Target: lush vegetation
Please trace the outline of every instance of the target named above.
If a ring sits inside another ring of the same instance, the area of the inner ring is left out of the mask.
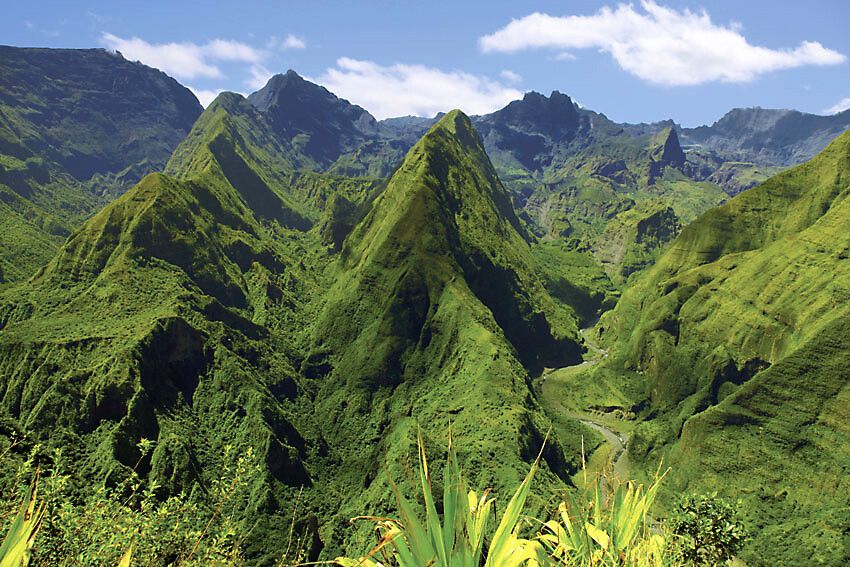
[[[347,529],[344,521],[367,510],[389,512],[387,471],[404,487],[414,482],[406,455],[415,438],[415,420],[453,427],[469,443],[464,458],[473,481],[501,491],[519,481],[550,423],[534,399],[527,376],[547,366],[578,362],[581,352],[575,301],[586,295],[558,295],[539,267],[537,256],[468,119],[457,111],[448,115],[414,147],[388,184],[286,170],[291,156],[262,116],[237,95],[223,95],[206,110],[164,174],[151,175],[89,220],[67,240],[54,259],[27,285],[7,289],[0,300],[0,371],[4,375],[3,408],[12,417],[6,435],[19,429],[49,450],[63,448],[81,480],[68,488],[80,497],[98,478],[122,478],[139,463],[139,475],[165,499],[209,485],[232,460],[225,446],[252,447],[264,470],[250,498],[255,526],[248,534],[244,552],[254,561],[267,563],[288,539],[288,521],[302,485],[301,509],[311,544],[309,557],[363,547],[369,528]],[[558,490],[577,468],[581,438],[552,439],[535,483]],[[143,457],[137,446],[142,437],[155,441],[155,449]],[[351,206],[339,207],[329,195],[344,196]],[[498,468],[486,465],[501,452],[506,456]],[[531,508],[543,509],[545,502],[532,498]]]
[[[728,195],[708,180],[724,161],[706,150],[684,149],[670,124],[620,126],[560,95],[530,95],[498,112],[472,120],[455,110],[433,121],[409,118],[377,123],[368,114],[290,72],[250,98],[224,92],[202,113],[161,173],[152,173],[99,209],[154,163],[127,147],[125,171],[96,131],[84,141],[38,122],[45,109],[68,113],[57,93],[20,92],[28,67],[10,55],[14,92],[0,84],[0,322],[0,442],[6,444],[0,479],[10,526],[26,543],[38,527],[33,558],[44,563],[116,564],[133,556],[154,562],[264,564],[360,557],[374,548],[374,522],[348,520],[368,513],[377,523],[380,546],[369,559],[391,562],[523,562],[606,565],[718,562],[738,552],[753,564],[812,561],[836,564],[847,562],[848,494],[848,244],[850,139],[846,133],[808,164],[787,171],[717,207]],[[450,444],[449,429],[464,443],[429,470],[423,447]],[[748,184],[765,173],[738,163],[730,176]],[[154,72],[116,58],[135,79]],[[126,106],[103,104],[104,119],[120,117]],[[155,72],[150,89],[176,87]],[[656,466],[662,459],[673,471],[660,483]],[[718,494],[679,502],[679,494]],[[99,62],[109,53],[75,54]],[[611,477],[596,483],[595,472],[608,469]]]
[[[495,523],[496,501],[488,489],[482,493],[468,488],[450,435],[447,461],[441,471],[443,488],[441,498],[436,498],[422,435],[418,439],[418,471],[421,500],[412,501],[391,481],[400,519],[369,516],[354,517],[350,523],[371,522],[377,527],[378,543],[361,558],[338,557],[330,562],[346,567],[445,565],[459,567],[500,566],[619,566],[715,565],[731,557],[744,535],[731,506],[711,497],[684,498],[670,524],[653,519],[650,513],[663,476],[657,476],[649,487],[597,477],[588,492],[574,495],[559,505],[551,520],[538,520],[526,514],[526,504],[542,455],[542,450]],[[0,564],[15,567],[29,564],[130,565],[244,565],[244,543],[252,523],[238,511],[250,505],[250,488],[262,473],[250,448],[211,485],[209,506],[201,503],[191,494],[158,500],[155,485],[142,490],[143,483],[135,470],[114,486],[102,486],[78,503],[66,490],[73,477],[61,471],[62,455],[52,454],[51,468],[32,481],[0,547]],[[290,537],[285,550],[279,550],[275,565],[303,564],[308,553],[296,510],[289,525]],[[17,471],[19,478],[29,476],[41,450],[36,446]],[[145,439],[138,448],[144,456],[154,447]]]
[[[672,503],[676,491],[718,492],[721,496],[741,501],[741,509],[755,530],[741,554],[753,562],[816,560],[830,565],[847,562],[846,536],[848,524],[846,478],[848,435],[845,423],[848,355],[846,318],[848,281],[846,236],[850,185],[850,134],[843,134],[812,161],[781,174],[706,213],[688,227],[652,267],[625,291],[615,310],[603,317],[598,327],[613,354],[594,374],[596,380],[633,385],[619,390],[634,392],[628,405],[642,408],[647,419],[636,428],[631,449],[633,461],[657,462],[662,456],[675,469],[663,498]]]
[[[50,260],[69,233],[108,201],[137,183],[145,174],[161,170],[202,109],[190,91],[161,72],[100,49],[78,50],[28,49],[0,46],[0,283],[25,280]]]

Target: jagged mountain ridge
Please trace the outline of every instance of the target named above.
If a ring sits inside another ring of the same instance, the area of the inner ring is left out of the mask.
[[[756,108],[737,108],[730,111],[712,125],[680,130],[685,144],[696,144],[724,156],[727,161],[742,161],[764,166],[792,166],[811,159],[833,139],[850,128],[850,112],[846,111],[828,116],[814,115],[791,110],[765,109]]]
[[[262,113],[240,96],[228,92],[212,103],[173,157],[166,174],[151,174],[76,230],[49,264],[27,284],[0,291],[0,372],[4,377],[0,401],[4,413],[35,439],[67,448],[84,478],[121,477],[139,460],[136,444],[142,436],[156,441],[156,450],[138,469],[165,494],[175,494],[217,474],[226,445],[253,448],[263,467],[264,481],[256,487],[249,553],[259,563],[284,546],[299,485],[306,488],[298,504],[317,543],[310,556],[364,548],[371,535],[344,527],[349,517],[387,506],[386,472],[403,485],[416,482],[405,463],[416,438],[416,423],[428,423],[436,445],[449,422],[463,439],[461,454],[481,483],[500,489],[518,481],[541,444],[549,422],[533,399],[528,377],[543,366],[577,361],[581,351],[574,308],[548,294],[527,235],[468,118],[456,111],[444,117],[413,149],[386,186],[327,174],[298,173],[287,162],[289,149]],[[550,439],[540,480],[559,488],[578,465],[581,428],[574,438]],[[334,210],[333,201],[320,195],[346,196],[355,210],[340,247],[324,241],[323,219]],[[483,467],[497,447],[505,456],[500,468]]]
[[[734,111],[713,126],[685,130],[671,121],[639,125],[617,124],[598,113],[579,107],[567,96],[555,91],[548,97],[533,92],[495,112],[472,119],[502,180],[511,191],[527,225],[540,237],[566,239],[572,246],[596,252],[606,227],[615,217],[638,206],[672,208],[678,218],[670,226],[685,225],[701,213],[727,199],[723,191],[732,195],[752,186],[780,170],[780,164],[797,163],[807,156],[801,147],[818,149],[836,134],[837,119],[804,115],[797,122],[808,125],[803,130],[776,125],[788,123],[787,118],[739,120],[737,135],[743,139],[746,131],[754,131],[743,145],[762,153],[747,155],[726,143],[709,142],[733,135],[731,114],[750,115],[757,110]],[[366,111],[335,96],[291,72],[274,77],[265,88],[250,97],[259,108],[291,116],[282,133],[304,152],[305,143],[314,148],[306,152],[327,152],[313,167],[347,175],[385,175],[395,168],[403,154],[436,119],[410,117],[375,121]],[[610,264],[612,258],[635,256],[607,255],[604,264],[611,277],[619,281],[654,256],[652,250],[637,255],[645,259],[630,265]],[[695,146],[694,135],[709,141]],[[639,248],[639,243],[626,243],[626,247]],[[288,100],[286,105],[271,102],[275,100]],[[776,160],[777,151],[787,157]],[[327,122],[328,129],[314,125]],[[781,129],[782,137],[770,133]],[[619,222],[630,222],[631,216]]]
[[[670,143],[667,153],[681,152],[674,130],[634,137],[601,115],[580,110],[568,96],[554,91],[549,98],[533,92],[496,113],[472,118],[501,179],[512,192],[515,203],[522,209],[523,219],[539,237],[571,239],[573,245],[590,251],[611,218],[646,199],[659,200],[673,206],[684,222],[725,198],[723,192],[708,184],[688,186],[697,170],[678,155],[674,160],[665,155],[664,144]],[[277,125],[279,135],[291,145],[292,162],[343,175],[384,175],[397,166],[400,157],[435,120],[410,117],[375,122],[368,113],[290,72],[272,79],[264,89],[248,98]],[[633,268],[616,265],[609,268],[613,278]],[[323,150],[315,147],[324,141],[328,146]],[[293,117],[274,119],[275,113]],[[679,174],[663,174],[668,170],[677,170]],[[310,126],[327,122],[329,127]],[[315,158],[324,151],[324,161]]]

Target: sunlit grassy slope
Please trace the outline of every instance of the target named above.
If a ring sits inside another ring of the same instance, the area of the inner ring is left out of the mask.
[[[631,451],[651,464],[665,454],[675,471],[670,487],[717,491],[742,499],[750,521],[760,528],[748,549],[754,563],[817,561],[838,565],[847,561],[848,491],[846,471],[850,461],[850,435],[846,423],[848,345],[846,322],[850,305],[849,237],[850,219],[850,133],[843,134],[812,161],[781,174],[710,211],[686,228],[660,260],[627,290],[616,309],[605,316],[599,326],[614,354],[596,377],[616,375],[624,369],[640,371],[629,379],[642,381],[653,419],[639,428]]]

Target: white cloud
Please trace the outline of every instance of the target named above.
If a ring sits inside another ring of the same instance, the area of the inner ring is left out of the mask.
[[[546,48],[559,50],[596,49],[609,53],[624,70],[648,82],[663,85],[694,85],[712,81],[731,82],[750,81],[767,72],[809,65],[831,65],[845,62],[845,56],[816,42],[806,40],[794,49],[774,49],[753,45],[741,34],[741,24],[716,25],[707,12],[680,11],[660,5],[651,0],[643,0],[640,11],[630,4],[620,4],[615,7],[604,7],[593,15],[556,17],[541,13],[535,13],[512,21],[504,27],[479,39],[479,45],[484,52],[516,52],[521,50]]]
[[[559,61],[569,61],[577,59],[577,58],[573,53],[566,51],[558,53],[554,56],[554,60]]]
[[[833,106],[828,108],[823,111],[826,114],[836,114],[844,111],[850,109],[850,97],[846,97],[841,100]]]
[[[201,47],[203,53],[211,59],[227,61],[235,61],[253,63],[257,63],[264,59],[265,54],[263,52],[243,43],[231,40],[215,39]]]
[[[251,77],[245,81],[245,84],[254,91],[258,90],[265,86],[268,80],[275,74],[261,64],[251,65],[250,72]]]
[[[201,105],[205,108],[209,106],[209,104],[225,89],[201,89],[190,86],[188,87],[195,95],[198,99]]]
[[[459,71],[448,72],[420,65],[398,64],[383,66],[371,61],[359,60],[344,57],[337,60],[336,67],[327,69],[324,74],[312,80],[323,85],[335,94],[367,109],[379,119],[407,115],[432,116],[438,112],[459,108],[470,114],[480,114],[493,111],[522,96],[520,91],[488,78]]]
[[[201,45],[189,42],[153,44],[137,37],[127,39],[108,33],[102,33],[101,42],[111,49],[119,51],[129,60],[136,60],[181,79],[193,79],[197,77],[218,78],[224,77],[222,71],[215,65],[214,61],[233,61],[257,64],[266,56],[263,52],[243,43],[231,40],[215,39]]]
[[[284,40],[282,41],[281,46],[284,49],[293,49],[302,50],[307,47],[307,43],[303,38],[296,36],[292,34],[288,34]]]
[[[307,41],[301,36],[299,36],[289,33],[282,40],[277,36],[271,36],[266,43],[266,48],[270,50],[302,50],[307,48]]]
[[[499,75],[509,83],[518,83],[522,81],[522,76],[515,72],[511,70],[503,70]]]

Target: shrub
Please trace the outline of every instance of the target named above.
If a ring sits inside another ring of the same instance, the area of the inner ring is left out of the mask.
[[[720,498],[715,493],[708,495],[684,495],[677,503],[670,518],[669,525],[673,534],[679,537],[678,548],[683,560],[689,563],[699,565],[717,565],[733,557],[747,538],[745,527],[739,517],[735,506]]]
[[[674,564],[669,535],[661,526],[653,523],[649,513],[664,475],[660,475],[648,488],[638,484],[600,477],[591,491],[560,504],[558,512],[559,518],[545,523],[539,537],[550,552],[553,563],[574,566],[608,566],[661,567]]]

